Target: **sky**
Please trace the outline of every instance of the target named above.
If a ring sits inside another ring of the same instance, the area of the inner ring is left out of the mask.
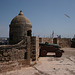
[[[54,32],[54,37],[57,37],[57,35],[61,35],[61,37],[65,38],[69,37],[67,38],[72,38],[74,36],[75,32],[75,0],[0,0],[0,37],[9,37],[9,25],[14,17],[18,15],[21,9],[23,12],[24,16],[28,18],[32,24],[32,33],[34,36],[45,37],[51,37],[52,32]]]

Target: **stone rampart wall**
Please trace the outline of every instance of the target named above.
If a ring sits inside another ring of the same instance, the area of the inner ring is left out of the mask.
[[[22,44],[25,43],[23,39],[22,41],[17,44],[13,45],[0,45],[0,61],[10,61],[24,59],[25,58],[26,46]]]
[[[23,40],[17,44],[13,45],[0,45],[0,62],[10,61],[14,61],[18,60],[16,61],[23,60],[24,60],[24,58],[28,65],[29,64],[34,64],[35,61],[36,63],[39,57],[39,38],[35,37],[33,37],[27,36],[29,37],[25,37],[27,38]]]
[[[58,39],[58,43],[62,48],[65,47],[71,47],[71,39],[69,38],[61,38],[63,39]]]
[[[39,38],[39,42],[45,43],[46,42],[54,44],[58,44],[59,45],[63,48],[64,47],[71,47],[71,38],[53,38],[55,39],[51,38]]]
[[[44,42],[53,43],[53,39],[51,38],[39,38],[39,42],[46,43]]]
[[[71,38],[54,38],[53,41],[54,44],[58,44],[59,45],[63,48],[64,47],[71,47]]]
[[[57,44],[61,46],[62,47],[71,47],[71,39],[69,38],[59,38],[61,39],[57,38],[54,39],[50,38],[43,38],[31,37],[27,37],[27,38],[23,40],[17,44],[13,45],[0,45],[0,62],[3,61],[10,61],[19,60],[26,59],[30,62],[29,63],[32,61],[37,61],[39,56],[39,42],[45,43],[46,42]]]

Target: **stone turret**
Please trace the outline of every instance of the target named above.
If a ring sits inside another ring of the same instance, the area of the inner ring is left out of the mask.
[[[19,11],[21,12],[17,15],[19,16],[14,17],[11,22],[9,26],[9,44],[16,44],[26,37],[27,36],[32,36],[32,25],[28,18],[25,17],[22,11]]]

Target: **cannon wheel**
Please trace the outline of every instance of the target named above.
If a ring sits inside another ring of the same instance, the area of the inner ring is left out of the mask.
[[[57,51],[55,52],[56,56],[57,57],[61,57],[62,55],[62,51]]]
[[[46,50],[42,50],[41,52],[41,56],[43,56],[43,57],[47,55],[47,51]]]

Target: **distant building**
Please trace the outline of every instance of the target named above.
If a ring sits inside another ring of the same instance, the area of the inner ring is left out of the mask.
[[[8,45],[9,43],[9,38],[4,37],[0,37],[0,45]]]

